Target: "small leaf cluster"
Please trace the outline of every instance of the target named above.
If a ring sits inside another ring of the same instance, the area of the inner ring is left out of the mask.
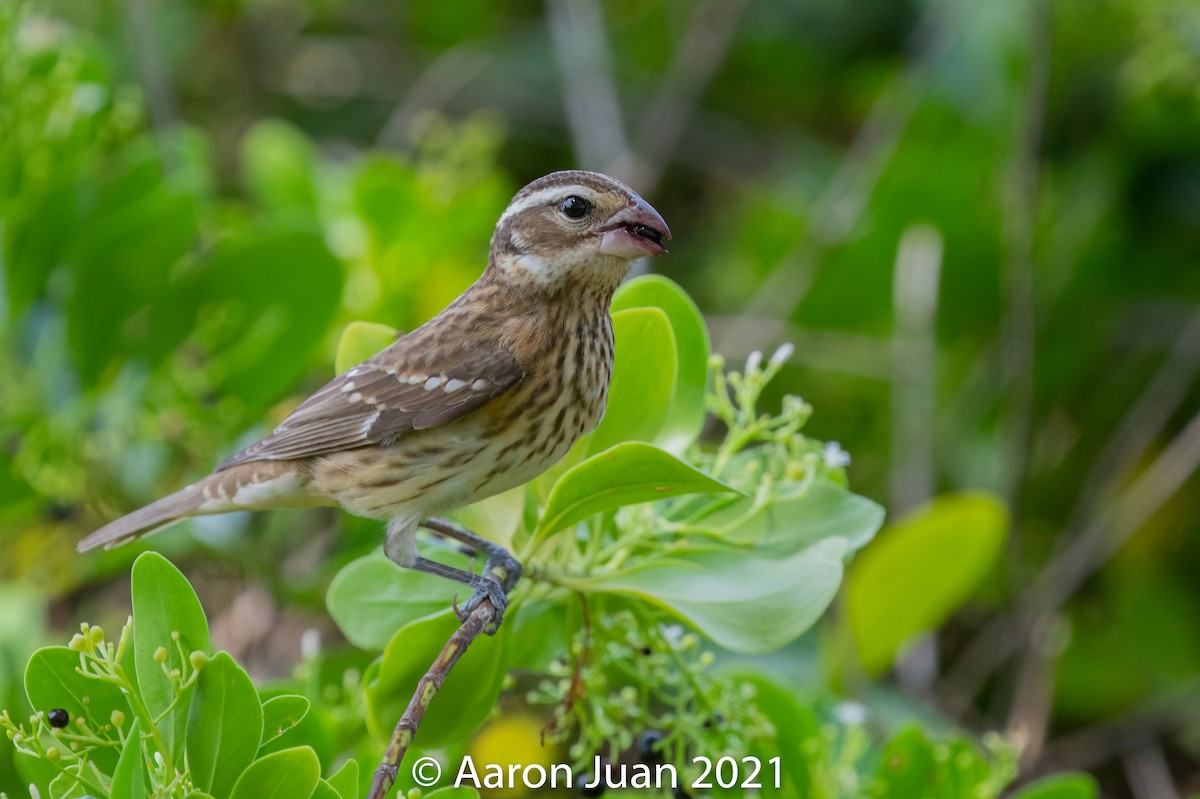
[[[26,723],[17,723],[5,710],[0,723],[29,766],[31,782],[52,799],[72,799],[86,795],[102,799],[254,799],[275,790],[288,796],[351,799],[358,791],[357,765],[322,780],[320,759],[310,745],[290,745],[289,734],[309,713],[310,701],[302,695],[277,695],[263,700],[249,676],[227,652],[211,652],[207,621],[193,590],[181,573],[161,556],[145,552],[134,564],[131,590],[133,612],[116,641],[109,641],[100,627],[84,624],[67,646],[40,648],[31,658],[25,672],[25,692],[36,711]]]

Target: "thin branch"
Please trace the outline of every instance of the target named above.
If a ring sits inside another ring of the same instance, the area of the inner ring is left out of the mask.
[[[1142,474],[1114,501],[1104,507],[1070,544],[1043,569],[1021,596],[1012,615],[994,620],[976,635],[946,679],[945,709],[953,716],[960,715],[991,671],[1010,656],[1026,639],[1028,632],[1042,617],[1057,612],[1088,578],[1104,565],[1183,484],[1200,466],[1200,413],[1197,413]]]
[[[811,216],[810,231],[796,248],[774,266],[746,308],[751,315],[786,319],[806,296],[824,251],[841,242],[854,230],[869,204],[882,175],[898,148],[901,138],[918,106],[927,69],[946,41],[954,39],[963,24],[961,17],[973,9],[971,4],[936,2],[931,4],[913,37],[915,54],[912,62],[895,80],[894,84],[880,94],[855,136],[832,178],[815,204]]]
[[[1162,735],[1200,723],[1200,679],[1194,679],[1152,699],[1146,704],[1120,718],[1080,730],[1054,740],[1047,744],[1038,762],[1031,765],[1026,776],[1031,779],[1042,774],[1069,769],[1090,769],[1124,752],[1137,747]]]
[[[694,115],[705,89],[723,61],[749,0],[712,0],[697,7],[691,18],[689,25],[657,90],[649,102],[635,134],[636,175],[631,176],[640,191],[652,195]]]
[[[396,780],[399,768],[431,703],[441,688],[449,672],[478,636],[495,622],[497,612],[490,599],[485,598],[453,634],[425,674],[418,682],[412,698],[395,727],[384,756],[374,774],[366,799],[383,799]],[[503,565],[498,565],[485,572],[485,577],[490,577],[506,588],[511,575]]]
[[[1122,761],[1135,799],[1180,799],[1162,748],[1156,743],[1150,742],[1124,754]]]
[[[596,0],[545,0],[552,42],[561,73],[564,103],[576,157],[582,167],[621,174],[620,163],[628,160],[629,153],[605,30],[602,9]]]
[[[158,38],[154,30],[154,22],[147,0],[125,0],[126,16],[134,57],[144,90],[165,173],[169,176],[177,172],[179,165],[174,143],[171,135],[179,121],[180,113],[165,60],[157,44]]]
[[[404,148],[413,121],[420,112],[443,107],[470,82],[485,71],[489,60],[481,53],[461,47],[454,47],[443,52],[421,73],[409,88],[404,97],[389,116],[377,138],[377,145],[382,148],[399,150]]]
[[[1038,202],[1039,158],[1044,128],[1053,32],[1053,16],[1047,0],[1038,0],[1032,5],[1028,26],[1031,42],[1028,78],[1015,151],[1009,168],[1005,207],[1007,258],[1003,275],[1006,301],[1001,323],[1001,370],[1008,387],[1005,405],[1007,464],[1003,494],[1016,518],[1032,438],[1036,320],[1034,281],[1034,241]],[[1012,552],[1020,544],[1014,531]]]
[[[889,477],[889,511],[899,515],[928,501],[935,491],[934,423],[936,418],[935,386],[937,358],[936,327],[944,239],[938,230],[928,225],[916,225],[904,231],[899,242],[893,278],[893,371],[891,391],[891,445]],[[937,679],[938,646],[936,632],[922,637],[896,664],[896,679],[908,694],[920,697],[928,696]]]

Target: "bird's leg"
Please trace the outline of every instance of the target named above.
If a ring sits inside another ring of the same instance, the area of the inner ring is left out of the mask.
[[[479,536],[471,531],[441,519],[427,519],[420,524],[428,530],[453,539],[471,548],[476,552],[487,554],[487,561],[483,573],[478,577],[471,576],[469,584],[476,588],[475,593],[459,612],[459,617],[465,620],[484,598],[489,599],[497,611],[495,621],[486,632],[494,633],[498,627],[508,603],[507,596],[519,579],[523,570],[520,562],[504,548]]]

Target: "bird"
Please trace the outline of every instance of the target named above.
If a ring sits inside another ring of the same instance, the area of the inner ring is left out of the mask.
[[[595,428],[604,414],[614,360],[614,338],[609,306],[633,259],[664,254],[671,232],[660,214],[623,182],[596,172],[573,170],[545,174],[518,191],[499,218],[491,238],[487,262],[478,280],[429,321],[319,388],[265,437],[223,461],[210,475],[101,527],[80,541],[78,551],[115,547],[189,517],[235,511],[331,506],[386,523],[383,552],[399,566],[442,576],[476,589],[459,615],[464,617],[485,598],[492,601],[499,624],[511,585],[484,578],[494,563],[504,563],[507,575],[520,575],[520,566],[502,547],[436,517],[528,482],[562,458],[575,442]],[[488,555],[489,566],[481,576],[420,557],[415,532],[423,525]]]

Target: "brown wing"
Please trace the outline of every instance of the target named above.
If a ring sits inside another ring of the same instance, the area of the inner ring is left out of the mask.
[[[221,463],[218,471],[246,461],[295,459],[391,441],[411,431],[439,426],[472,412],[509,389],[523,378],[523,370],[513,355],[498,345],[475,342],[454,348],[422,347],[421,336],[409,335],[372,358],[335,378],[308,398],[267,437]]]

